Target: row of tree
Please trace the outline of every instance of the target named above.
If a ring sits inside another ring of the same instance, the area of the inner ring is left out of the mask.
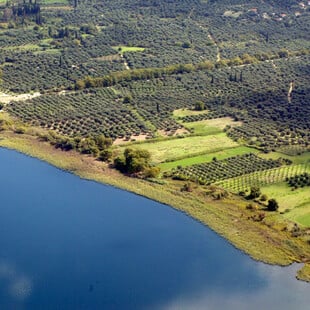
[[[296,56],[308,54],[310,53],[310,49],[305,49],[300,51],[290,52],[282,50],[272,55],[264,54],[250,56],[249,54],[245,54],[240,57],[235,57],[231,59],[224,59],[214,62],[208,60],[194,64],[177,64],[159,68],[146,68],[127,70],[112,73],[102,77],[92,77],[88,76],[75,82],[75,89],[79,90],[87,88],[106,87],[112,86],[120,82],[125,81],[127,82],[139,80],[145,80],[163,77],[169,75],[188,73],[196,71],[209,71],[214,69],[228,66],[230,67],[256,63],[270,59],[274,59],[292,56]],[[243,78],[241,74],[238,81],[242,82]],[[237,77],[234,78],[237,82]],[[233,77],[231,77],[232,81]]]
[[[2,19],[7,22],[13,20],[17,21],[17,19],[20,19],[22,23],[24,22],[25,18],[29,18],[33,19],[34,16],[35,22],[39,25],[41,24],[41,9],[40,5],[36,0],[32,1],[33,0],[28,0],[28,2],[25,0],[22,2],[12,3],[10,4],[7,0],[6,7],[4,10],[2,15]]]

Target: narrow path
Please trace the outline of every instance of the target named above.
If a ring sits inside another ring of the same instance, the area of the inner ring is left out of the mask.
[[[126,70],[130,70],[130,68],[127,61],[126,62],[126,58],[122,55],[124,54],[120,54],[120,56],[123,62],[124,66]]]
[[[124,58],[124,65],[126,70],[130,70],[130,68],[126,60]]]
[[[195,7],[193,7],[190,11],[188,15],[187,19],[190,19],[195,9]]]
[[[219,62],[221,59],[220,49],[216,41],[213,36],[212,36],[209,32],[208,37],[210,40],[215,46],[217,50],[216,61],[217,62]]]
[[[291,96],[294,86],[294,82],[292,81],[291,83],[290,81],[288,93],[287,95],[289,104],[290,103],[291,103],[292,96]]]
[[[276,70],[277,67],[272,59],[271,61],[273,68],[275,68]]]

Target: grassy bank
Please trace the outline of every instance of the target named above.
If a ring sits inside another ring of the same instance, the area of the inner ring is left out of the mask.
[[[65,152],[55,149],[47,143],[38,141],[35,137],[27,134],[20,135],[8,131],[0,133],[0,146],[10,148],[41,159],[55,166],[73,173],[81,177],[112,185],[166,204],[184,212],[190,216],[206,225],[231,242],[234,246],[248,254],[253,258],[270,264],[287,265],[295,261],[300,262],[310,259],[310,247],[303,239],[298,237],[292,238],[289,231],[284,228],[286,224],[284,219],[279,214],[267,215],[264,222],[256,222],[255,217],[256,211],[245,208],[247,203],[236,196],[231,195],[226,200],[215,200],[210,196],[206,195],[206,188],[200,186],[194,187],[192,193],[179,191],[184,183],[176,181],[171,181],[167,184],[161,185],[134,178],[128,178],[111,169],[106,165],[90,157],[83,156],[75,152]],[[310,278],[310,271],[307,266],[300,273],[302,279]]]

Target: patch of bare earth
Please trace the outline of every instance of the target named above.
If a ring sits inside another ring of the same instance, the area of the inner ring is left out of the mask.
[[[115,54],[111,55],[103,56],[95,58],[95,60],[102,61],[110,61],[119,60],[121,59],[119,54]]]
[[[117,138],[115,141],[114,139],[113,145],[118,145],[125,144],[131,141],[143,141],[147,139],[148,135],[146,134],[143,134],[139,135],[133,135],[129,137],[131,138],[125,138],[127,137],[121,138]]]
[[[161,136],[175,136],[180,135],[187,134],[190,132],[185,128],[178,128],[177,130],[169,131],[162,130],[158,130],[158,134]]]
[[[0,92],[0,102],[6,104],[12,101],[23,101],[37,97],[41,95],[40,92],[38,92],[31,94],[26,94],[12,95]]]
[[[238,121],[234,121],[231,117],[221,117],[223,118],[218,118],[207,120],[204,121],[206,125],[212,127],[216,127],[220,129],[223,129],[228,125],[232,127],[237,127],[242,125],[242,122]]]

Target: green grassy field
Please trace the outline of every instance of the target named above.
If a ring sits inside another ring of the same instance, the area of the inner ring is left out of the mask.
[[[205,153],[212,153],[216,152],[230,148],[236,147],[239,145],[227,137],[225,133],[221,133],[214,135],[202,136],[197,136],[182,138],[159,141],[149,142],[131,146],[131,147],[135,148],[139,148],[148,150],[152,155],[152,161],[157,164],[166,161],[172,161],[188,157],[191,157]]]
[[[244,146],[238,146],[240,147],[229,148],[216,152],[214,152],[197,156],[190,157],[175,161],[162,163],[158,166],[161,168],[161,171],[166,171],[176,167],[180,166],[184,167],[196,164],[198,164],[206,162],[211,162],[215,156],[217,160],[227,159],[226,158],[238,155],[242,155],[248,153],[257,153],[259,152],[255,149]]]
[[[301,154],[301,155],[292,156],[286,155],[282,153],[276,152],[272,152],[265,154],[263,153],[259,155],[263,158],[269,159],[267,158],[273,159],[277,159],[281,157],[284,158],[291,160],[294,164],[298,164],[308,162],[310,162],[310,152],[306,152]]]
[[[221,129],[217,127],[208,126],[205,124],[203,122],[195,122],[183,124],[184,127],[194,133],[200,135],[209,135],[216,134],[222,132],[222,129]]]
[[[214,134],[220,132],[222,132],[224,128],[228,125],[233,126],[237,126],[241,125],[241,122],[237,122],[233,121],[230,117],[224,117],[220,118],[213,119],[207,120],[205,120],[193,122],[182,123],[183,126],[189,130],[190,130],[196,134]]]
[[[173,112],[173,117],[188,130],[193,133],[200,135],[204,135],[215,134],[222,132],[227,125],[234,126],[240,126],[242,122],[236,122],[230,117],[224,117],[211,119],[207,119],[199,121],[191,122],[184,122],[178,118],[181,118],[187,116],[205,114],[209,113],[206,110],[202,111],[197,111],[186,109],[178,109]]]
[[[137,47],[131,46],[133,47],[118,45],[120,46],[113,46],[113,50],[114,49],[120,52],[120,53],[131,52],[141,52],[145,50],[146,49],[141,47]]]
[[[300,188],[293,190],[284,182],[280,183],[265,186],[261,188],[262,193],[266,194],[269,197],[275,198],[279,204],[279,211],[284,212],[283,216],[287,218],[304,226],[310,227],[310,188],[308,187]]]
[[[307,214],[297,218],[296,220],[303,225],[307,227],[310,227],[310,211],[309,213],[310,208],[310,204],[308,205]]]
[[[177,119],[179,117],[183,117],[193,115],[205,114],[209,112],[206,110],[202,111],[198,111],[186,109],[178,109],[173,112],[173,116]]]

